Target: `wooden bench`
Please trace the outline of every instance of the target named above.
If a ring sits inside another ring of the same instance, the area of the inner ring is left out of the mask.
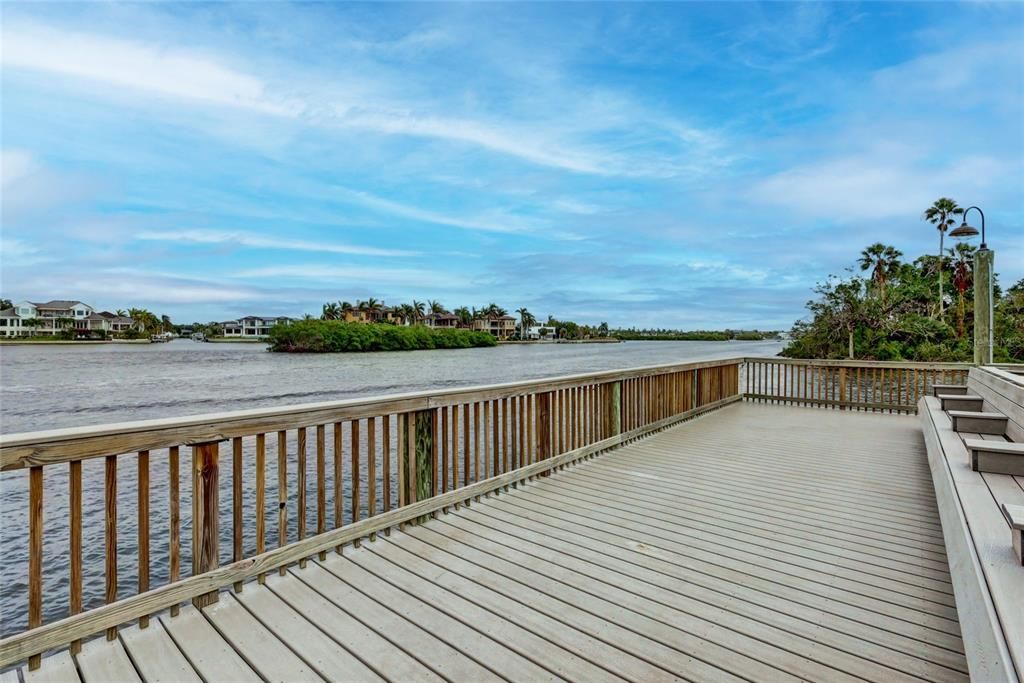
[[[935,397],[940,400],[941,409],[945,411],[955,410],[960,411],[970,411],[979,412],[983,410],[984,400],[981,396],[965,394],[939,394]]]
[[[919,414],[926,445],[968,663],[972,680],[1024,682],[1024,568],[1021,561],[1021,514],[1016,508],[1024,509],[1024,476],[972,470],[973,446],[985,460],[985,454],[1015,449],[1022,444],[1011,443],[1014,425],[1024,424],[1024,381],[1006,372],[994,379],[985,376],[991,369],[971,369],[968,382],[971,392],[983,397],[985,411],[943,411],[940,399],[931,395],[919,401]],[[1006,386],[1012,380],[1018,387]]]

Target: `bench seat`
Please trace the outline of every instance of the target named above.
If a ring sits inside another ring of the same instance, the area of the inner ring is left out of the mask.
[[[965,438],[993,448],[1007,442],[995,438],[983,439],[982,434],[991,434],[993,422],[1000,424],[999,436],[1005,429],[1005,417],[999,414],[943,411],[939,399],[928,396],[921,399],[918,406],[947,554],[965,649],[972,681],[1024,683],[1024,589],[1024,569],[1014,535],[1020,532],[1013,528],[1002,506],[1024,505],[1024,487],[1012,475],[972,471]],[[958,422],[959,432],[954,431],[954,422]]]
[[[948,410],[948,415],[952,422],[952,429],[956,432],[968,432],[972,433],[1001,435],[1005,434],[1008,420],[1007,416],[1001,413],[974,411]],[[941,410],[936,400],[937,407]]]
[[[979,439],[964,439],[964,444],[970,455],[971,468],[977,471],[1011,475],[1024,477],[1024,444],[1005,441],[995,441]]]
[[[955,410],[962,411],[983,411],[984,400],[981,396],[966,394],[940,394],[935,397],[939,399],[941,405],[941,409],[945,411]]]

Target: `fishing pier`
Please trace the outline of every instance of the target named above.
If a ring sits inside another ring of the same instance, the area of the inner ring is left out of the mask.
[[[458,389],[0,436],[0,487],[23,496],[28,512],[23,614],[0,642],[0,683],[47,681],[492,681],[1024,681],[1024,380],[1020,366],[734,358]],[[59,527],[61,543],[46,541]]]

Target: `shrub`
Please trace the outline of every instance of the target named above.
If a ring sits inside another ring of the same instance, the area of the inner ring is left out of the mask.
[[[464,348],[496,346],[496,340],[488,333],[461,329],[437,330],[420,325],[405,327],[388,324],[347,323],[339,320],[301,320],[288,325],[278,324],[271,329],[268,337],[269,349],[275,352],[358,352]]]

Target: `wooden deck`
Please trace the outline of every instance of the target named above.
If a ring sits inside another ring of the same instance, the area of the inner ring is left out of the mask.
[[[245,586],[241,593],[222,593],[217,605],[153,619],[148,629],[124,628],[115,641],[92,640],[75,657],[65,652],[45,658],[39,671],[21,670],[24,680],[396,680],[545,680],[834,681],[967,680],[967,668],[933,489],[919,424],[912,417],[739,403],[498,495],[334,555]]]

